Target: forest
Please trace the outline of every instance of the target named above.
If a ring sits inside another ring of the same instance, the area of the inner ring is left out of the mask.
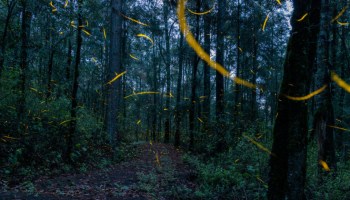
[[[234,200],[267,199],[271,200],[350,199],[350,60],[349,55],[350,36],[349,31],[350,15],[349,0],[86,0],[0,0],[0,199],[227,199]]]

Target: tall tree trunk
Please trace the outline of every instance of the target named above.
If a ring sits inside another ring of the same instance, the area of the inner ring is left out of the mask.
[[[153,104],[152,109],[153,113],[152,120],[152,126],[151,137],[154,142],[156,139],[157,126],[158,118],[158,96],[159,95],[155,94],[153,96]],[[158,91],[158,72],[157,68],[156,51],[155,46],[153,46],[153,56],[152,60],[153,64],[153,91]]]
[[[69,126],[68,134],[66,138],[67,142],[66,160],[66,162],[71,163],[72,163],[72,159],[71,156],[73,148],[73,138],[76,131],[77,121],[77,107],[78,103],[77,100],[77,96],[79,84],[78,80],[79,78],[79,66],[81,61],[81,57],[82,35],[82,28],[80,28],[82,25],[82,17],[81,13],[82,9],[81,7],[83,2],[81,1],[83,0],[78,0],[78,25],[76,38],[77,40],[77,47],[75,57],[74,71],[71,98],[71,111],[70,109],[71,120]]]
[[[66,83],[65,88],[65,94],[69,97],[70,94],[69,93],[70,78],[71,74],[72,55],[72,46],[70,38],[68,38],[68,44],[67,59],[67,63],[65,69],[65,79]]]
[[[216,60],[219,64],[224,65],[224,30],[224,25],[225,19],[224,21],[226,6],[226,0],[220,0],[218,3],[217,26],[217,33]],[[220,126],[221,126],[224,121],[224,84],[223,75],[216,71],[216,123]],[[225,133],[222,127],[218,127],[217,128],[218,140],[219,140],[217,144],[217,148],[216,148],[219,152],[225,149],[226,144],[225,143],[224,135]]]
[[[341,70],[340,74],[342,78],[347,76],[346,72],[346,68],[349,69],[350,65],[347,52],[347,47],[346,42],[347,34],[348,32],[346,27],[342,25],[341,30],[341,48],[342,50],[340,56],[342,61],[346,61],[346,64],[344,64],[340,65]],[[347,152],[345,144],[344,146],[344,141],[345,137],[341,134],[342,135],[336,135],[337,147],[342,150],[342,155],[343,159],[347,159]],[[339,116],[338,118],[342,121],[344,118],[344,108],[345,94],[345,90],[341,89],[340,91],[339,102]],[[348,0],[343,0],[342,3],[342,7],[346,7]]]
[[[47,80],[47,86],[46,99],[47,101],[50,97],[52,93],[52,77],[53,63],[54,57],[53,40],[53,32],[51,28],[49,31],[48,29],[48,34],[49,50],[48,63]],[[54,24],[56,24],[52,21],[54,20],[52,16],[49,16],[49,19],[48,19],[50,27],[52,27],[54,30]]]
[[[30,35],[31,23],[32,14],[28,9],[28,4],[26,0],[20,2],[22,2],[22,12],[21,33],[21,41],[20,62],[20,72],[19,79],[20,77],[19,83],[20,93],[18,101],[17,113],[18,123],[18,131],[23,133],[22,129],[25,122],[25,110],[26,96],[25,92],[26,84],[26,79],[28,64],[28,44],[30,39]]]
[[[331,62],[334,69],[338,69],[338,61],[337,57],[338,47],[338,36],[337,38],[338,31],[338,27],[337,29],[338,24],[337,23],[333,23],[332,26],[332,38],[331,49],[332,57]],[[343,132],[334,130],[336,134],[335,135],[335,140],[336,148],[339,150],[341,150],[342,144],[342,133]],[[333,16],[336,16],[338,13],[337,4],[334,3],[333,6]],[[340,94],[339,96],[341,97],[343,95]],[[344,92],[344,90],[341,90],[341,92]],[[338,100],[340,100],[339,103],[341,100],[341,98]],[[333,93],[330,94],[333,95]],[[340,114],[342,114],[341,111]],[[343,75],[342,77],[344,77]],[[331,92],[333,92],[332,90]]]
[[[180,34],[180,39],[179,44],[180,42],[179,49],[179,56],[178,54],[179,60],[179,72],[177,82],[177,87],[176,102],[175,121],[176,130],[175,133],[175,138],[174,145],[175,147],[179,147],[180,146],[181,126],[181,122],[182,110],[180,110],[181,89],[181,88],[183,72],[183,47],[184,39],[183,34]]]
[[[53,64],[54,54],[54,50],[51,49],[50,52],[48,64],[48,68],[47,81],[48,79],[47,88],[46,99],[48,100],[50,97],[52,93],[52,74]]]
[[[330,15],[330,4],[329,0],[322,0],[321,16],[321,20],[320,25],[321,25],[320,34],[319,41],[320,39],[320,45],[318,48],[318,60],[320,61],[319,66],[323,66],[324,78],[323,83],[328,86],[325,92],[321,94],[321,98],[320,98],[322,102],[316,114],[314,121],[315,126],[314,131],[318,138],[319,151],[318,154],[318,159],[324,161],[334,170],[336,165],[335,162],[334,135],[333,128],[328,126],[334,125],[334,112],[332,100],[332,88],[330,76],[330,71],[335,69],[330,63],[330,26],[329,21],[331,20]],[[321,165],[319,165],[319,171],[323,170]]]
[[[122,21],[122,16],[120,15],[122,8],[123,0],[111,0],[111,21],[110,47],[109,66],[108,79],[111,80],[117,74],[121,73],[121,51]],[[110,138],[110,143],[114,151],[117,143],[117,138],[121,137],[118,125],[120,114],[120,107],[122,91],[121,82],[120,78],[110,84],[108,90],[108,99],[107,128],[107,132]]]
[[[70,75],[72,60],[72,46],[70,38],[68,40],[68,44],[67,59],[66,71],[66,75],[65,77],[66,81],[69,81],[70,79],[71,73]]]
[[[203,78],[203,82],[204,86],[203,93],[204,98],[203,105],[202,118],[204,122],[204,128],[205,132],[209,132],[208,128],[210,127],[210,93],[211,93],[210,88],[210,66],[205,62],[204,61]],[[204,48],[205,52],[210,53],[211,39],[210,32],[211,34],[211,23],[212,15],[208,14],[204,16]],[[208,10],[210,9],[209,2],[210,1],[206,1],[204,4],[204,10]]]
[[[195,105],[197,98],[196,94],[197,80],[197,73],[198,69],[199,59],[196,53],[194,53],[192,63],[192,70],[191,89],[191,93],[189,113],[189,127],[190,137],[189,146],[189,150],[193,150],[194,146],[194,136],[195,118],[195,109],[196,105]],[[200,16],[196,15],[196,25],[195,36],[197,41],[198,41],[199,35],[199,17]],[[200,12],[200,0],[196,0],[196,8],[197,12]]]
[[[164,141],[165,143],[169,143],[170,135],[170,91],[170,65],[171,58],[170,60],[170,37],[169,32],[168,21],[169,7],[168,2],[164,2],[164,7],[163,5],[164,10],[164,14],[165,32],[166,52],[166,56],[165,54],[166,59],[165,63],[166,67],[166,92],[168,97],[166,99],[166,108],[167,110],[165,112],[166,117],[165,122],[165,130]]]
[[[238,0],[237,5],[238,3],[237,7],[236,20],[237,20],[236,25],[236,36],[237,46],[236,51],[237,57],[236,66],[237,64],[236,71],[236,75],[237,77],[241,77],[241,71],[240,67],[241,63],[240,57],[241,53],[241,47],[240,36],[241,32],[240,28],[241,28],[240,22],[241,10],[241,0]],[[240,121],[240,117],[241,106],[241,85],[239,84],[235,84],[235,91],[234,89],[235,97],[235,102],[234,113],[236,117],[236,121],[237,121],[239,125]]]
[[[8,27],[9,29],[10,20],[12,16],[13,11],[17,2],[17,0],[13,0],[9,2],[7,7],[8,9],[3,32],[2,39],[0,42],[0,78],[2,73],[3,70],[6,50],[7,41]]]
[[[257,35],[257,29],[255,24],[253,24],[253,38],[252,42],[253,54],[253,67],[252,71],[253,75],[251,83],[252,83],[255,85],[256,85],[257,73],[258,66],[257,57],[258,46]],[[251,91],[251,96],[250,115],[250,119],[254,122],[257,117],[257,106],[256,91],[257,90],[253,89]],[[255,22],[255,17],[254,20]]]
[[[273,140],[272,153],[270,157],[270,167],[271,165],[268,193],[268,199],[305,199],[304,191],[306,175],[307,133],[308,135],[308,107],[306,101],[293,101],[288,99],[285,95],[294,96],[302,96],[309,93],[312,76],[312,64],[316,55],[317,43],[317,37],[319,30],[320,6],[320,1],[315,1],[293,0],[294,9],[293,14],[291,19],[292,33],[289,39],[284,66],[284,74],[282,82],[277,110],[278,114],[273,131]],[[309,13],[309,19],[298,22],[297,20],[306,13]]]

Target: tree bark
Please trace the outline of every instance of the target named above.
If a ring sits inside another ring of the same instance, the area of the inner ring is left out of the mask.
[[[121,50],[122,22],[122,18],[120,14],[122,8],[123,0],[111,0],[111,22],[110,47],[109,66],[108,79],[111,80],[117,74],[121,73]],[[117,143],[117,138],[120,137],[120,132],[118,126],[119,119],[120,115],[120,107],[122,91],[121,82],[122,78],[120,78],[110,84],[108,90],[108,100],[107,123],[107,131],[109,135],[110,139],[110,143],[114,151]]]
[[[203,82],[204,86],[203,93],[204,99],[203,103],[202,118],[204,122],[204,131],[207,132],[209,131],[210,123],[210,114],[211,116],[210,107],[210,92],[211,94],[210,88],[210,66],[205,62],[204,61],[203,78]],[[210,54],[211,38],[210,34],[211,32],[211,21],[212,15],[208,14],[204,16],[204,51]],[[208,10],[210,9],[209,2],[210,1],[206,1],[204,5],[204,10]]]
[[[345,77],[347,76],[346,69],[349,69],[350,67],[349,59],[348,58],[346,40],[347,34],[348,32],[346,27],[342,25],[341,30],[341,48],[342,50],[340,56],[342,61],[346,61],[346,64],[344,64],[340,65],[341,70],[340,75],[341,77]],[[343,134],[336,136],[337,148],[342,151],[342,158],[346,161],[348,157],[347,154],[346,145],[344,145],[344,140],[345,138]],[[339,116],[338,118],[342,121],[344,118],[344,114],[345,94],[345,90],[341,89],[340,91],[339,100]],[[346,6],[348,1],[347,0],[343,0],[342,3],[342,7]]]
[[[17,128],[20,133],[23,132],[23,126],[25,122],[25,115],[26,93],[25,95],[26,87],[26,79],[28,64],[28,44],[30,39],[30,35],[31,23],[32,14],[28,9],[28,4],[26,0],[23,0],[21,4],[22,4],[22,11],[21,32],[21,40],[20,61],[20,68],[19,81],[20,95],[19,95],[17,111],[18,124]]]
[[[241,63],[240,56],[241,52],[240,51],[240,46],[241,44],[240,39],[241,29],[240,31],[241,25],[240,26],[241,4],[241,0],[238,0],[237,10],[236,17],[237,22],[236,23],[236,38],[237,44],[236,51],[237,57],[236,66],[237,64],[236,71],[236,76],[239,77],[241,76],[241,71],[240,67]],[[236,121],[238,122],[238,125],[240,120],[241,102],[241,85],[237,84],[235,84],[235,91],[234,89],[235,97],[235,102],[234,113],[236,117]]]
[[[181,90],[182,79],[183,73],[183,47],[184,39],[183,34],[180,34],[180,38],[179,53],[178,58],[179,56],[179,72],[177,82],[177,87],[176,102],[175,121],[175,128],[176,126],[174,145],[175,147],[179,147],[180,146],[181,128],[181,120],[182,112],[180,109]]]
[[[191,89],[191,94],[189,112],[189,127],[190,137],[189,146],[189,150],[193,150],[194,146],[194,136],[195,118],[195,109],[196,105],[195,104],[197,101],[196,91],[197,83],[197,73],[198,69],[199,59],[196,53],[194,53],[192,63],[192,70]],[[198,41],[199,35],[199,17],[200,16],[196,15],[196,25],[195,36],[197,41]],[[196,0],[196,9],[198,13],[200,9],[200,0]]]
[[[323,67],[324,79],[323,84],[327,85],[326,91],[322,93],[320,98],[322,102],[316,114],[314,123],[315,125],[314,131],[318,138],[318,143],[319,147],[318,151],[318,159],[324,161],[328,164],[331,169],[335,169],[336,164],[335,159],[334,130],[329,126],[334,126],[334,112],[332,100],[332,96],[333,90],[330,77],[330,72],[335,69],[330,63],[330,26],[329,21],[331,20],[330,15],[330,4],[329,0],[322,0],[321,13],[321,19],[320,26],[321,24],[319,43],[320,45],[318,49],[318,60],[321,62],[319,66]],[[321,165],[319,165],[319,171],[323,170]]]
[[[152,110],[153,114],[152,119],[152,126],[151,137],[154,142],[156,139],[157,128],[158,118],[159,114],[158,116],[158,96],[159,95],[155,94],[153,96],[153,103]],[[153,56],[152,60],[153,66],[153,91],[158,91],[158,71],[161,71],[157,69],[156,50],[154,45],[153,50]]]
[[[271,165],[268,193],[268,199],[305,199],[304,189],[305,185],[306,173],[307,136],[308,132],[308,111],[307,102],[303,101],[292,101],[285,97],[285,95],[294,96],[303,96],[309,93],[312,76],[312,64],[316,55],[317,43],[317,35],[319,31],[320,5],[320,1],[315,1],[293,0],[294,9],[291,21],[292,29],[288,44],[284,66],[284,74],[282,82],[277,110],[278,114],[273,131],[273,140],[272,153],[270,157],[270,167]],[[309,19],[298,22],[297,20],[306,13],[309,13]]]
[[[17,0],[13,0],[9,2],[8,3],[8,9],[3,32],[2,39],[0,42],[0,76],[0,78],[4,67],[4,63],[6,50],[7,40],[8,29],[10,22],[10,20],[12,16],[13,11],[17,2]]]
[[[166,91],[167,95],[166,102],[166,108],[167,110],[165,112],[166,117],[165,122],[165,128],[164,141],[165,143],[169,143],[170,135],[170,94],[171,90],[170,86],[170,60],[171,62],[170,53],[170,39],[168,23],[169,6],[167,2],[164,2],[164,13],[165,33],[166,51],[165,55],[166,59],[165,63],[166,67]]]
[[[81,57],[82,35],[82,28],[80,28],[82,25],[82,17],[81,12],[82,0],[78,0],[78,25],[76,38],[77,40],[77,47],[75,57],[74,71],[72,88],[71,99],[71,111],[70,109],[71,120],[69,126],[68,135],[66,136],[67,148],[66,154],[65,157],[67,163],[73,163],[72,158],[71,156],[73,148],[73,138],[76,131],[77,121],[77,107],[78,105],[77,96],[79,84],[78,80],[79,78],[79,66],[81,61]]]
[[[253,25],[253,38],[252,43],[253,55],[253,67],[252,71],[253,75],[251,83],[252,83],[255,85],[256,85],[257,77],[257,71],[258,67],[257,56],[258,47],[257,34],[257,29],[254,23]],[[251,96],[250,115],[250,120],[255,121],[255,120],[258,116],[257,115],[257,104],[256,93],[256,89],[252,89],[251,92]]]
[[[224,84],[223,75],[216,71],[216,123],[221,127],[217,127],[218,140],[219,140],[217,144],[217,151],[220,152],[225,149],[226,143],[225,145],[224,133],[225,135],[223,128],[220,126],[223,124],[224,120]],[[220,0],[218,3],[217,26],[217,33],[216,60],[218,64],[224,65],[224,32],[223,34],[224,29],[224,25],[225,19],[224,21],[225,12],[226,0]]]

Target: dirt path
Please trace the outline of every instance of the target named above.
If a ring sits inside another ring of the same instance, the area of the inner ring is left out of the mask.
[[[124,199],[129,200],[133,199],[137,200],[148,199],[191,199],[195,186],[189,179],[191,172],[189,168],[182,163],[181,152],[177,150],[171,145],[159,144],[144,144],[139,146],[138,155],[135,159],[101,170],[91,171],[84,174],[66,174],[53,179],[41,179],[34,182],[30,188],[31,194],[18,188],[13,188],[9,191],[0,194],[0,199],[95,199]]]

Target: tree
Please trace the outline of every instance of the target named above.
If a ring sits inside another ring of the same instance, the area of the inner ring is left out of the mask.
[[[194,146],[194,142],[195,138],[194,139],[195,119],[195,109],[197,101],[196,88],[197,90],[197,70],[198,72],[199,59],[196,53],[195,52],[192,58],[192,65],[191,90],[191,94],[189,112],[189,131],[190,135],[189,148],[191,150],[193,150]],[[197,14],[196,19],[196,23],[195,34],[196,40],[198,40],[200,32],[199,16]],[[201,1],[200,0],[196,0],[196,9],[199,13]]]
[[[205,129],[206,133],[209,126],[210,122],[210,114],[211,116],[210,107],[210,98],[211,100],[210,92],[211,94],[210,85],[210,66],[206,63],[204,63],[203,68],[204,66],[203,73],[203,94],[204,98],[203,105],[202,114],[204,122]],[[204,17],[204,48],[205,52],[210,52],[211,46],[211,27],[212,15],[208,14]],[[205,11],[210,9],[209,5],[209,1],[205,1],[204,6]]]
[[[122,9],[123,0],[111,0],[111,9],[110,40],[110,47],[109,64],[108,79],[110,80],[114,78],[116,74],[121,73],[121,50],[122,22],[122,18],[120,14]],[[120,112],[121,96],[122,94],[121,79],[117,79],[117,80],[108,85],[108,94],[107,126],[107,132],[110,138],[110,142],[113,148],[117,147],[116,146],[116,139],[120,136],[120,132],[118,126]]]
[[[170,112],[169,114],[170,106],[170,98],[169,98],[171,93],[170,82],[170,60],[171,62],[170,53],[170,37],[168,21],[168,17],[169,11],[168,2],[164,2],[163,9],[164,7],[164,16],[165,30],[164,35],[165,33],[166,51],[165,55],[166,75],[166,92],[169,97],[167,98],[166,99],[166,109],[165,130],[164,141],[165,143],[169,143],[170,135]]]
[[[222,65],[224,65],[224,46],[225,48],[224,39],[224,22],[225,22],[224,18],[225,14],[226,0],[218,1],[217,27],[217,31],[216,52],[216,62]],[[216,122],[218,126],[222,126],[224,118],[223,119],[224,111],[224,82],[223,75],[217,71],[216,72],[216,80],[215,78],[216,86]],[[224,150],[225,146],[224,131],[222,127],[218,127],[217,132],[219,138],[219,142],[217,144],[217,149],[219,152],[223,150]]]
[[[318,140],[319,150],[318,160],[326,162],[334,170],[336,165],[335,160],[335,156],[334,133],[333,128],[329,127],[335,124],[334,116],[333,101],[332,92],[333,94],[333,88],[330,76],[331,71],[334,71],[334,65],[330,64],[330,28],[329,21],[331,21],[330,16],[330,5],[329,0],[322,0],[321,13],[319,44],[318,51],[317,55],[319,63],[318,64],[320,73],[323,78],[320,82],[326,86],[327,86],[326,90],[320,96],[321,104],[316,113],[314,119],[314,134],[317,135]],[[319,165],[319,171],[323,170],[321,165]]]
[[[10,23],[10,20],[13,14],[13,11],[16,5],[17,1],[18,0],[10,0],[12,1],[7,1],[7,12],[6,19],[3,31],[3,34],[0,43],[0,76],[1,78],[1,73],[3,69],[4,65],[3,67],[5,56],[6,51],[7,39],[8,31]]]
[[[32,13],[29,9],[28,6],[29,7],[28,3],[26,0],[22,0],[21,3],[22,9],[21,13],[22,17],[21,26],[21,40],[20,61],[20,78],[19,83],[20,93],[18,101],[17,115],[18,121],[17,120],[18,125],[17,128],[19,133],[23,132],[23,128],[24,124],[23,123],[25,119],[25,115],[26,95],[26,80],[27,76],[28,60],[28,44],[30,39],[31,23]]]
[[[275,121],[275,125],[273,131],[273,140],[272,153],[270,157],[270,167],[268,197],[270,199],[305,199],[304,193],[306,174],[307,138],[308,130],[308,115],[307,102],[303,101],[294,101],[289,99],[284,95],[295,96],[302,96],[309,93],[312,76],[313,63],[316,55],[317,43],[317,38],[319,30],[319,23],[321,3],[318,1],[293,0],[294,9],[293,14],[291,19],[292,33],[289,39],[284,66],[284,74],[279,95],[279,100],[277,108],[278,115]],[[309,19],[301,21],[296,20],[306,13],[309,13]]]
[[[83,0],[78,0],[78,23],[76,39],[77,40],[76,45],[77,43],[75,58],[74,71],[72,87],[71,100],[71,108],[70,112],[71,118],[70,124],[67,137],[66,138],[67,142],[66,161],[70,163],[72,162],[71,153],[72,155],[73,143],[73,137],[76,131],[77,123],[77,112],[78,102],[77,98],[79,83],[78,81],[79,77],[79,67],[81,60],[82,37],[82,26],[83,24],[81,11],[82,13],[82,6]]]
[[[181,118],[182,114],[180,109],[181,109],[180,103],[181,95],[181,88],[183,72],[183,45],[184,41],[183,34],[180,34],[180,39],[179,43],[180,43],[179,47],[178,56],[179,61],[178,66],[179,64],[179,70],[177,82],[176,104],[175,119],[175,127],[176,125],[174,145],[175,147],[179,147],[180,145],[180,140],[181,132],[180,134],[181,128]]]
[[[241,22],[241,0],[238,0],[237,2],[236,21],[236,38],[237,44],[236,53],[237,58],[236,65],[237,65],[236,70],[236,75],[237,77],[241,77],[241,51],[240,53],[241,47]],[[236,83],[235,86],[235,103],[234,112],[236,116],[237,121],[239,122],[240,118],[241,104],[241,85]]]

